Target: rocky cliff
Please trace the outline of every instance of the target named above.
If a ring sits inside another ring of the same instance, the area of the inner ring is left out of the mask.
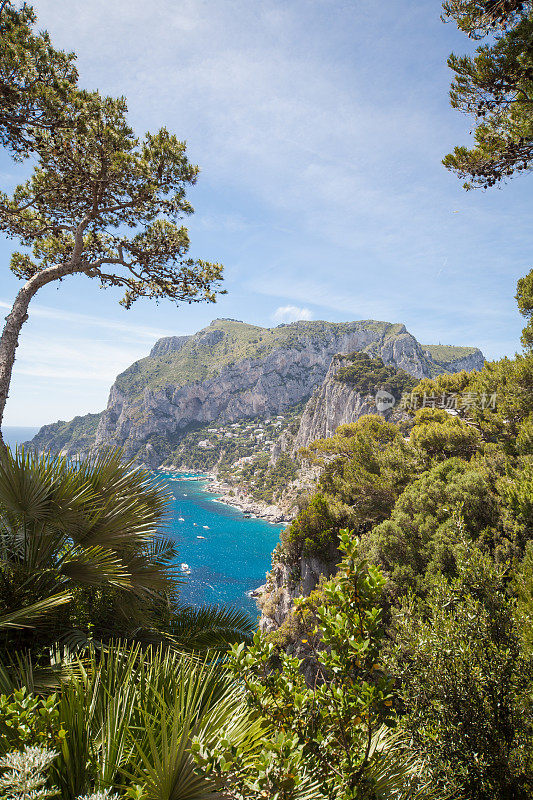
[[[362,416],[368,414],[379,414],[388,420],[394,414],[394,410],[398,403],[395,397],[391,406],[386,402],[387,396],[393,397],[387,390],[387,386],[378,384],[371,387],[371,391],[358,391],[358,387],[339,379],[339,375],[342,370],[350,367],[351,361],[347,356],[338,354],[333,358],[323,383],[316,389],[307,404],[302,415],[298,431],[291,445],[292,455],[296,456],[301,449],[307,447],[311,442],[332,436],[340,425],[356,422]],[[386,392],[380,400],[380,396],[376,397],[377,391]]]
[[[335,575],[340,559],[340,555],[336,548],[332,548],[327,557],[319,558],[302,554],[298,564],[294,565],[289,565],[278,560],[274,561],[272,569],[268,574],[266,584],[258,589],[256,593],[258,607],[261,611],[259,623],[259,629],[264,633],[270,633],[280,628],[288,617],[292,609],[294,600],[298,597],[308,597],[317,586],[322,578],[326,580]]]
[[[434,359],[429,346],[421,346],[403,325],[369,320],[345,323],[304,321],[267,329],[232,320],[214,320],[208,327],[191,336],[165,338],[156,343],[149,356],[136,362],[117,378],[110,392],[107,408],[100,416],[94,438],[95,446],[122,446],[127,457],[133,457],[153,467],[159,466],[170,454],[188,430],[214,421],[227,422],[280,413],[309,397],[314,389],[322,383],[335,354],[358,351],[380,356],[386,364],[392,364],[419,378],[443,371],[442,364]],[[451,363],[459,358],[470,358],[474,367],[483,364],[482,354],[473,348],[447,348],[450,352],[437,354]],[[68,423],[62,423],[62,449],[71,453],[73,444],[68,438]],[[38,433],[39,448],[51,446],[53,437]]]

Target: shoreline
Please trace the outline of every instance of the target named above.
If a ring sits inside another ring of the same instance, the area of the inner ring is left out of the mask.
[[[215,473],[211,472],[202,473],[197,476],[190,476],[191,470],[166,467],[158,469],[169,477],[173,476],[186,481],[205,481],[207,485],[203,488],[208,494],[217,494],[215,501],[236,508],[252,518],[264,520],[272,524],[288,524],[292,519],[276,505],[267,505],[249,497],[244,489],[232,486],[218,479]]]
[[[213,494],[217,494],[216,501],[236,508],[253,518],[262,519],[273,524],[282,524],[291,522],[289,518],[277,505],[267,505],[247,496],[246,491],[239,487],[232,486],[221,481],[217,477],[212,477],[205,491]]]

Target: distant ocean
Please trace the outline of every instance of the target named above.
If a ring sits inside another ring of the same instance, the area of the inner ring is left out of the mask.
[[[13,427],[7,426],[2,428],[2,435],[5,443],[12,447],[14,447],[28,441],[33,438],[40,429],[40,427]]]
[[[284,526],[274,525],[262,520],[244,517],[239,510],[216,501],[215,496],[205,490],[205,481],[191,481],[161,473],[157,475],[170,490],[173,496],[171,518],[165,533],[177,543],[179,564],[185,566],[181,569],[183,582],[180,592],[182,601],[194,605],[209,603],[229,604],[247,612],[255,619],[258,614],[255,601],[248,593],[265,582],[265,575],[271,565],[271,556]],[[38,431],[39,427],[4,427],[2,431],[5,443],[13,447],[31,439]]]

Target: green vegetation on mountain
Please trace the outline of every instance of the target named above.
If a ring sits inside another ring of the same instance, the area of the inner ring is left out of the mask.
[[[158,358],[148,357],[137,362],[117,377],[116,386],[121,392],[134,397],[149,385],[151,389],[164,388],[170,386],[177,387],[197,381],[203,381],[218,374],[221,368],[231,366],[244,360],[263,358],[277,348],[301,349],[309,344],[319,345],[327,342],[331,334],[341,335],[357,329],[376,331],[385,338],[397,334],[404,326],[370,320],[365,320],[354,323],[333,323],[322,321],[301,321],[272,328],[263,328],[234,320],[216,319],[206,328],[193,336],[175,353],[170,352]]]
[[[240,487],[244,486],[248,488],[253,499],[268,505],[276,502],[290,483],[296,478],[298,471],[298,465],[288,454],[282,453],[273,464],[269,456],[261,456],[254,458],[251,462],[240,469],[233,480],[237,480]]]
[[[356,352],[347,355],[346,359],[351,362],[349,366],[341,367],[336,374],[336,379],[351,386],[356,392],[366,393],[379,387],[391,393],[398,401],[403,393],[413,388],[417,382],[414,378],[403,371],[391,366],[386,366],[381,358],[372,359],[367,353]]]
[[[430,354],[431,357],[437,364],[450,366],[454,363],[475,353],[476,348],[447,345],[442,345],[422,345],[423,349]]]
[[[168,457],[164,465],[178,469],[209,470],[216,468],[220,478],[232,482],[240,482],[240,477],[244,462],[240,463],[243,458],[249,464],[265,458],[269,460],[273,445],[279,436],[288,430],[295,431],[305,403],[298,403],[279,415],[263,415],[233,423],[224,423],[216,422],[194,427],[179,438],[179,444]]]
[[[88,414],[83,416],[78,416],[67,422],[61,421],[42,427],[32,441],[31,445],[40,451],[45,450],[55,453],[59,453],[65,450],[69,453],[83,453],[89,451],[93,445],[101,414]]]

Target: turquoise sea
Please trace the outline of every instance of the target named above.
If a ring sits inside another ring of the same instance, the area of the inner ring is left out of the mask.
[[[182,599],[187,603],[200,604],[205,602],[230,604],[247,611],[255,618],[258,612],[254,599],[246,594],[265,582],[265,573],[270,569],[272,552],[278,541],[283,526],[274,525],[262,520],[244,517],[240,511],[216,501],[215,496],[205,491],[205,482],[185,480],[186,474],[175,477],[159,474],[160,478],[168,485],[173,495],[172,519],[167,533],[177,542],[180,562],[188,574],[183,574],[184,584],[181,590]]]
[[[246,611],[255,618],[258,614],[255,600],[246,594],[265,582],[265,573],[270,569],[272,551],[277,543],[283,526],[273,525],[262,520],[244,517],[240,511],[216,501],[215,496],[205,491],[205,480],[183,480],[194,475],[174,477],[160,472],[158,476],[171,492],[173,497],[170,521],[165,531],[178,545],[179,564],[188,566],[181,569],[183,582],[181,596],[184,602],[196,605],[207,603],[218,603],[229,604]],[[30,427],[18,428],[4,427],[3,432],[4,440],[11,446],[30,440],[39,429]]]

